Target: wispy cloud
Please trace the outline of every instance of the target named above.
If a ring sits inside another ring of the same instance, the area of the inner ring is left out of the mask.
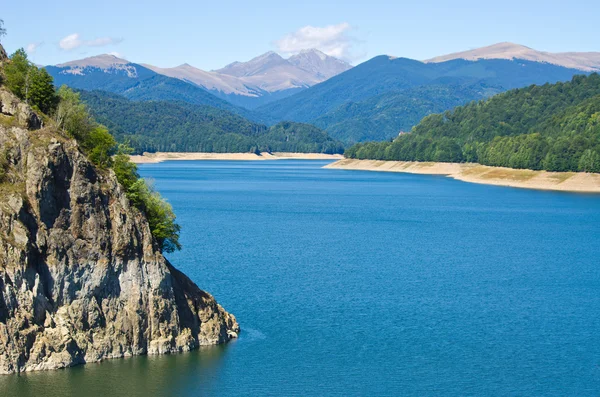
[[[322,27],[306,26],[286,35],[274,43],[279,51],[288,54],[295,54],[304,49],[308,49],[315,48],[331,56],[350,61],[356,58],[353,54],[353,46],[359,41],[350,34],[353,28],[349,23],[345,22],[335,25],[330,25]]]
[[[107,53],[110,55],[112,55],[118,58],[124,59],[127,57],[121,53],[114,51]]]
[[[34,43],[31,43],[26,46],[26,52],[31,55],[35,53],[39,47],[40,47],[45,44],[42,42],[38,42]]]
[[[117,44],[124,40],[120,38],[102,37],[91,40],[83,40],[78,32],[65,37],[59,41],[59,47],[64,50],[68,51],[76,49],[84,46],[91,47],[99,47]]]

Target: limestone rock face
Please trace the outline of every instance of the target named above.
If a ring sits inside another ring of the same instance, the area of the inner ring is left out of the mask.
[[[234,316],[226,312],[211,295],[201,290],[188,278],[172,266],[157,249],[144,216],[130,205],[112,171],[97,171],[79,150],[76,143],[46,129],[35,130],[0,124],[0,158],[6,158],[7,170],[0,184],[0,374],[59,368],[116,357],[144,354],[160,354],[186,351],[205,345],[224,343],[237,335],[239,327]],[[1,92],[2,112],[5,108],[6,92]]]

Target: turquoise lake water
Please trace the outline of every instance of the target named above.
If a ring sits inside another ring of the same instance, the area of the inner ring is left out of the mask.
[[[168,258],[237,317],[243,330],[239,339],[230,344],[179,355],[115,360],[59,371],[0,377],[0,395],[161,395],[184,396],[207,395],[229,396],[248,395],[490,395],[599,396],[600,390],[600,196],[525,190],[465,183],[444,177],[320,169],[327,161],[281,161],[266,162],[176,161],[140,166],[141,175],[153,178],[160,192],[171,201],[182,227],[183,250]]]

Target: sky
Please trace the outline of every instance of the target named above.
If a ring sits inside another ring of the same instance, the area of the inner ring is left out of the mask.
[[[101,1],[41,0],[0,0],[0,16],[8,33],[1,41],[9,54],[21,47],[26,48],[31,59],[37,64],[51,65],[104,53],[112,53],[133,62],[169,67],[187,63],[205,70],[217,69],[235,61],[246,61],[267,51],[275,51],[285,56],[293,55],[304,48],[314,48],[356,64],[382,54],[423,60],[436,56],[508,41],[551,52],[574,51],[600,51],[600,23],[600,1],[508,0],[499,1],[473,0],[440,1],[360,0],[331,1],[327,0],[278,1],[270,0],[222,0],[216,1],[194,0],[105,0]]]

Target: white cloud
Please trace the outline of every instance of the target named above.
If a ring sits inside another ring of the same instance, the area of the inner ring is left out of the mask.
[[[123,39],[119,38],[104,37],[91,40],[83,40],[78,32],[73,34],[69,35],[60,40],[59,45],[60,48],[67,51],[73,50],[83,46],[94,47],[99,47],[117,44],[123,41]]]
[[[121,53],[114,51],[107,53],[110,55],[112,55],[118,58],[125,59],[125,56]]]
[[[304,49],[316,48],[328,55],[343,59],[348,61],[354,59],[352,48],[358,41],[349,34],[354,29],[349,23],[345,22],[335,25],[331,25],[323,27],[305,26],[292,33],[288,34],[274,43],[279,51],[288,54],[295,54]]]
[[[60,40],[59,45],[60,48],[64,50],[72,50],[77,48],[83,45],[83,41],[80,39],[80,35],[76,33],[67,36]]]
[[[86,40],[85,45],[93,47],[100,47],[110,45],[118,44],[124,40],[121,38],[116,38],[104,37],[102,38],[97,38],[93,40],[87,41]]]
[[[45,43],[41,42],[35,42],[37,43],[32,43],[28,44],[26,48],[26,52],[31,55],[32,54],[36,52],[38,48],[42,46]]]

